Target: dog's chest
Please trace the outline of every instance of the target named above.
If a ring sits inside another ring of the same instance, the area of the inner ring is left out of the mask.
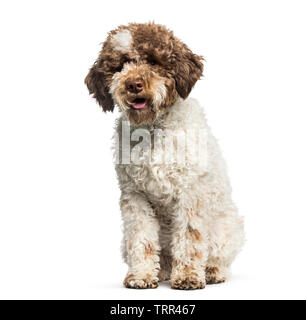
[[[160,203],[172,201],[174,197],[175,198],[179,191],[182,187],[183,179],[176,168],[169,165],[161,164],[155,164],[151,163],[146,165],[133,165],[127,166],[125,170],[132,182],[139,191],[143,192],[153,201],[162,202]]]
[[[117,127],[118,136],[123,138],[117,140],[116,150],[119,151],[120,160],[118,165],[116,166],[121,189],[145,193],[148,198],[153,202],[158,202],[162,205],[167,204],[173,200],[179,198],[182,192],[193,187],[198,184],[199,177],[203,175],[206,170],[202,161],[198,161],[196,156],[202,148],[201,142],[206,140],[199,138],[202,128],[205,127],[205,120],[196,103],[192,101],[188,102],[183,101],[173,106],[171,109],[158,124],[127,128],[125,130],[123,126],[124,122],[122,118]],[[186,103],[191,105],[186,106]]]
[[[179,150],[169,144],[165,144],[165,140],[162,141],[155,137],[155,142],[150,145],[142,144],[139,149],[133,149],[133,145],[131,145],[131,163],[121,167],[122,169],[128,177],[128,181],[132,183],[138,191],[144,192],[152,202],[158,202],[161,204],[166,204],[177,198],[182,190],[190,187],[197,175],[198,174],[194,171],[195,167],[190,165],[191,164],[187,162],[186,151]]]

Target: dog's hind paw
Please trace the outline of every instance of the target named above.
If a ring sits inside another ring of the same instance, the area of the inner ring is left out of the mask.
[[[217,267],[207,267],[206,270],[206,280],[207,284],[217,284],[222,283],[226,281],[226,275],[220,271],[221,270]]]
[[[173,289],[186,290],[190,290],[201,289],[205,288],[206,283],[204,282],[206,281],[202,281],[196,277],[190,276],[188,276],[183,279],[177,279],[171,280],[171,288]]]

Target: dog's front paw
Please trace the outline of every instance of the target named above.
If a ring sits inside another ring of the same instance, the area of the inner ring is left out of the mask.
[[[173,289],[186,290],[190,290],[201,289],[205,288],[206,282],[194,276],[187,276],[185,277],[179,277],[171,280],[171,288]]]
[[[128,274],[125,279],[123,283],[126,288],[140,289],[157,288],[158,286],[158,278],[150,275],[147,275],[147,276],[143,278],[139,278],[135,276],[132,274]]]

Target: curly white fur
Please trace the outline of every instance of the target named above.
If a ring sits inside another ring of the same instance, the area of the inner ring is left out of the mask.
[[[186,156],[184,163],[176,161],[165,162],[154,159],[148,163],[146,156],[146,150],[139,154],[139,164],[116,164],[116,169],[122,194],[121,199],[121,207],[124,226],[124,237],[122,247],[124,258],[128,265],[129,269],[125,282],[126,287],[156,287],[159,280],[171,279],[172,288],[187,289],[203,288],[207,282],[215,283],[224,281],[228,275],[230,265],[242,246],[244,240],[243,223],[231,198],[231,189],[227,175],[226,168],[217,143],[207,125],[203,110],[194,99],[189,98],[185,100],[180,99],[153,124],[140,126],[153,134],[153,130],[160,129],[166,136],[170,136],[177,130],[203,130],[207,131],[206,162],[195,162],[191,153],[197,142],[192,137],[188,139],[188,146],[185,150]],[[161,143],[154,143],[154,154],[167,156],[168,148],[163,148]],[[124,111],[117,123],[116,130],[119,137],[122,132],[122,122],[127,120]],[[124,152],[120,143],[115,149]],[[131,131],[140,128],[131,126]]]

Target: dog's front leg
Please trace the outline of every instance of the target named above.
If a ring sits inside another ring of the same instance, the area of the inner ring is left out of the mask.
[[[171,277],[171,287],[174,289],[183,289],[187,290],[204,288],[206,284],[205,279],[205,267],[208,256],[208,243],[206,234],[203,227],[203,217],[198,215],[196,208],[185,207],[182,201],[173,212],[172,236],[173,235],[171,248],[173,259]]]
[[[160,249],[159,242],[159,223],[151,206],[147,200],[143,195],[132,192],[122,194],[120,203],[124,225],[123,253],[129,268],[127,275],[124,281],[124,285],[129,288],[156,288],[158,285],[159,259],[159,253]]]

